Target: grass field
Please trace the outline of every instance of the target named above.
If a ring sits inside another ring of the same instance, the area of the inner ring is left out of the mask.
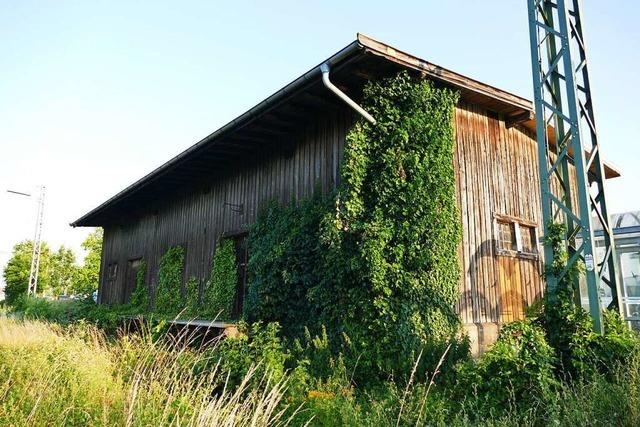
[[[281,382],[257,381],[263,386],[246,389],[253,372],[249,372],[242,385],[234,390],[224,389],[224,380],[218,377],[215,369],[201,376],[194,368],[205,362],[200,354],[184,348],[170,348],[170,344],[159,344],[138,336],[107,341],[101,332],[92,327],[80,326],[65,329],[38,321],[22,321],[0,318],[0,424],[13,426],[68,425],[118,425],[145,426],[178,425],[190,426],[223,425],[229,426],[286,424],[283,413],[287,406],[281,404],[285,384]]]
[[[260,368],[261,360],[252,360],[257,364],[232,385],[222,369],[224,362],[212,356],[215,352],[197,350],[171,340],[154,338],[153,332],[107,338],[101,330],[81,322],[64,326],[37,320],[19,320],[0,315],[0,425],[15,426],[69,425],[74,426],[227,426],[312,425],[390,426],[405,425],[533,425],[640,425],[640,364],[637,360],[607,376],[596,376],[588,381],[559,386],[550,399],[527,405],[518,405],[520,397],[515,395],[508,405],[480,409],[486,397],[471,390],[454,402],[447,389],[423,380],[400,386],[391,381],[376,389],[361,390],[336,376],[324,382],[299,381],[296,371],[277,376],[277,381],[270,380],[269,372]]]

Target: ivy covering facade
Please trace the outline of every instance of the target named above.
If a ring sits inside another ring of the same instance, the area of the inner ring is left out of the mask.
[[[184,271],[184,249],[180,246],[175,246],[168,249],[161,258],[158,274],[158,280],[155,295],[155,307],[156,311],[164,313],[178,313],[184,306],[184,301],[182,297],[182,287]]]
[[[233,240],[229,239],[223,239],[217,247],[213,257],[213,263],[210,277],[206,285],[204,292],[202,314],[206,317],[224,319],[229,319],[232,317],[234,301],[238,279],[236,260],[235,246]]]
[[[250,320],[281,321],[284,331],[295,334],[301,325],[326,326],[332,336],[345,335],[366,357],[361,361],[364,369],[372,368],[387,372],[405,369],[425,346],[438,347],[456,336],[459,330],[459,318],[455,310],[460,272],[457,250],[461,237],[459,214],[457,208],[453,159],[455,143],[453,117],[458,94],[448,89],[434,88],[428,81],[412,79],[407,73],[401,73],[395,77],[370,83],[365,87],[362,106],[378,120],[375,125],[363,121],[357,122],[347,136],[341,175],[342,180],[338,192],[328,197],[317,196],[294,206],[282,207],[271,205],[260,215],[250,234],[249,293],[246,310]]]

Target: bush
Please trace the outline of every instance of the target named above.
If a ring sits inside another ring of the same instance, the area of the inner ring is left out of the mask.
[[[259,322],[249,325],[241,321],[238,325],[239,334],[235,337],[222,340],[215,348],[208,353],[209,358],[215,363],[220,363],[220,370],[228,380],[228,384],[235,386],[239,385],[241,381],[253,368],[257,374],[256,378],[268,377],[276,383],[282,379],[286,370],[285,363],[290,359],[290,354],[279,336],[280,326],[276,323],[263,324]]]
[[[607,310],[603,313],[604,325],[604,335],[593,332],[591,317],[583,308],[575,303],[578,296],[577,280],[583,272],[583,266],[577,262],[557,284],[554,291],[548,289],[544,299],[543,307],[536,319],[545,329],[549,343],[555,350],[558,362],[556,368],[559,374],[566,379],[579,379],[599,373],[606,373],[620,364],[625,364],[637,352],[640,345],[638,335],[629,328],[616,312]],[[554,248],[554,261],[546,273],[556,276],[566,268],[568,256],[563,240],[567,227],[563,224],[549,224],[545,242]]]
[[[467,362],[459,367],[458,376],[458,383],[455,390],[459,401],[471,391],[476,395],[479,414],[486,414],[494,409],[511,405],[526,407],[548,402],[559,384],[554,375],[554,368],[556,361],[554,351],[546,341],[544,330],[529,320],[524,320],[505,325],[501,330],[497,341],[490,350],[476,362]]]

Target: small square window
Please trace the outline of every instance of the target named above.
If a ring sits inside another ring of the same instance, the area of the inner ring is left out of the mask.
[[[520,254],[525,255],[537,255],[537,237],[535,225],[530,221],[522,220],[505,215],[500,215],[496,214],[496,249],[498,254],[515,256]]]

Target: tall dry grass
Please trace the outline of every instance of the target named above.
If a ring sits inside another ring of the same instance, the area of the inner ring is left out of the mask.
[[[256,369],[251,369],[237,388],[226,387],[226,381],[217,368],[215,361],[207,360],[207,352],[192,351],[188,345],[191,337],[183,336],[176,340],[153,341],[147,333],[107,341],[102,333],[94,327],[83,325],[63,329],[54,325],[37,321],[22,321],[0,317],[0,424],[15,426],[63,425],[186,426],[254,426],[287,425],[291,419],[285,416],[286,406],[282,401],[286,386],[286,381],[270,381],[270,377],[256,378]]]

